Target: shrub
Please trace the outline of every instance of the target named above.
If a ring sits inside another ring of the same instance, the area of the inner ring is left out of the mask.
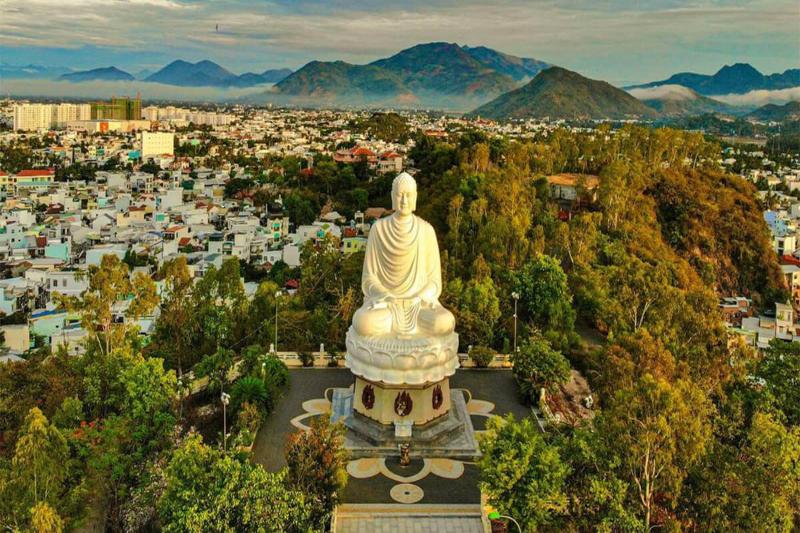
[[[246,347],[241,353],[241,362],[239,368],[241,375],[257,375],[261,368],[265,352],[266,352],[261,345],[255,344]]]
[[[265,382],[259,378],[254,376],[246,376],[236,381],[231,392],[232,403],[237,411],[242,407],[244,403],[249,403],[255,405],[265,413],[271,412],[274,406],[272,395]]]
[[[305,351],[301,351],[298,355],[303,367],[312,367],[314,364],[314,357],[312,353]]]
[[[264,380],[273,391],[274,395],[277,396],[279,390],[285,388],[289,382],[289,374],[288,369],[285,363],[274,355],[269,355],[264,360],[262,364],[263,376]]]
[[[523,395],[529,403],[536,403],[538,396],[538,392],[540,388],[552,389],[568,380],[570,376],[570,364],[560,351],[553,349],[548,341],[543,338],[534,338],[523,342],[518,353],[512,355],[513,373]]]
[[[494,359],[495,353],[493,350],[485,346],[476,346],[468,353],[477,368],[487,368]]]
[[[342,357],[340,353],[338,351],[332,350],[328,352],[329,359],[328,366],[331,367],[338,367],[339,361]]]
[[[244,402],[242,405],[238,415],[238,425],[243,430],[248,430],[251,434],[255,434],[257,431],[263,418],[262,413],[256,405],[249,402]]]

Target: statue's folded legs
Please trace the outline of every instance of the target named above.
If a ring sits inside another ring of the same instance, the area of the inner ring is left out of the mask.
[[[381,337],[394,334],[417,335],[426,335],[441,336],[450,334],[454,331],[455,321],[453,314],[441,305],[430,308],[420,308],[416,314],[416,328],[412,323],[410,328],[403,325],[397,317],[401,312],[393,312],[390,306],[371,309],[364,307],[358,309],[354,315],[352,323],[356,333],[363,337]]]

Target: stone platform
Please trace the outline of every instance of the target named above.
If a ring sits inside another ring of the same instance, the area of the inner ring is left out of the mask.
[[[437,418],[426,424],[412,426],[410,437],[396,437],[394,425],[380,424],[354,411],[353,406],[353,390],[349,388],[338,388],[333,390],[331,401],[331,418],[333,422],[342,421],[347,428],[345,439],[345,446],[354,459],[365,457],[389,457],[398,455],[398,445],[405,443],[411,443],[410,457],[446,457],[470,460],[477,458],[480,454],[472,421],[467,409],[464,393],[457,389],[450,391],[450,410],[444,415]]]

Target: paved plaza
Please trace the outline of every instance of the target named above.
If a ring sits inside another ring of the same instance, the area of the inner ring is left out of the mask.
[[[372,505],[405,504],[409,510],[420,505],[476,505],[480,504],[479,471],[473,462],[447,458],[427,457],[415,457],[408,466],[401,467],[397,457],[353,459],[348,465],[349,481],[342,498],[345,504],[368,504]],[[291,386],[259,432],[253,450],[253,459],[271,470],[277,470],[285,465],[283,453],[287,434],[306,426],[314,417],[329,416],[331,389],[353,385],[353,377],[348,369],[319,369],[290,369]],[[518,418],[530,415],[530,409],[521,403],[511,372],[504,370],[487,370],[459,369],[451,379],[451,388],[466,390],[467,406],[476,433],[483,431],[488,417],[512,413]],[[391,527],[395,518],[375,518],[392,531],[402,531]]]

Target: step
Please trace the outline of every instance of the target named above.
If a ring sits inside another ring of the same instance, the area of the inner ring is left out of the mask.
[[[488,529],[483,519],[480,505],[398,504],[343,504],[336,509],[332,531],[338,533],[423,533],[427,532],[444,533],[485,533]]]

